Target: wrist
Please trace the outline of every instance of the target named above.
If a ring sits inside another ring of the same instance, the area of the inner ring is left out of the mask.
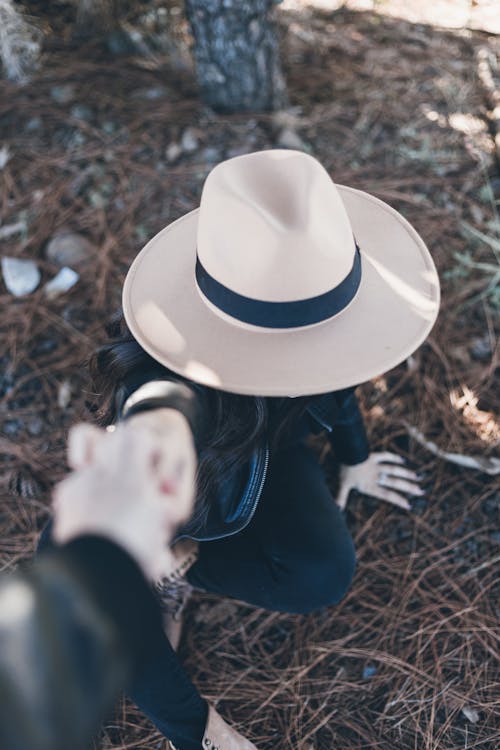
[[[193,390],[183,383],[161,380],[154,380],[146,383],[141,386],[128,397],[123,406],[121,413],[122,421],[140,413],[161,409],[176,411],[184,416],[188,423],[193,435],[197,436],[200,426],[200,414],[196,395]]]
[[[151,429],[159,434],[164,430],[179,429],[183,431],[187,431],[191,434],[191,427],[186,415],[174,407],[165,406],[161,406],[146,410],[134,412],[127,417],[127,422],[131,425],[137,425],[144,426]]]

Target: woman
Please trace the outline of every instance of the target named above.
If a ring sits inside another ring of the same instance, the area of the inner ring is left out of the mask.
[[[208,707],[182,673],[171,671],[171,653],[179,638],[179,613],[192,588],[228,596],[273,610],[301,613],[337,603],[350,586],[355,566],[354,548],[342,515],[351,487],[408,510],[408,496],[422,494],[416,474],[403,466],[403,458],[391,453],[371,453],[355,394],[356,385],[384,372],[408,357],[427,336],[438,314],[439,282],[432,259],[422,240],[400,214],[366,193],[335,185],[319,162],[300,151],[270,150],[237,157],[215,166],[204,184],[200,207],[166,227],[150,241],[133,262],[124,284],[122,338],[103,347],[91,361],[95,392],[101,401],[98,416],[102,424],[128,418],[141,410],[168,407],[183,411],[193,425],[198,461],[195,508],[191,519],[179,529],[172,546],[178,569],[166,571],[156,584],[165,606],[168,639],[134,682],[131,696],[178,750],[254,750],[254,745],[228,726],[212,707]],[[319,464],[305,442],[308,433],[326,428],[340,471],[340,492],[334,502]]]

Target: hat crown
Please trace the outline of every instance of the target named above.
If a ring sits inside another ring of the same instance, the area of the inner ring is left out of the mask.
[[[322,165],[313,157],[302,152],[289,150],[271,150],[252,153],[222,162],[212,170],[205,181],[200,204],[197,238],[198,257],[208,273],[222,285],[242,296],[272,302],[284,302],[302,300],[324,294],[341,283],[353,266],[355,243],[349,218],[337,188]]]

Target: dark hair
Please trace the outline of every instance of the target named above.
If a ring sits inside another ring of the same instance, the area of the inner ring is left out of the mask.
[[[195,525],[202,525],[209,509],[210,497],[223,477],[228,473],[244,465],[266,433],[271,452],[277,450],[295,422],[304,412],[312,397],[284,398],[269,398],[240,395],[196,384],[202,391],[210,410],[210,418],[199,459],[196,483],[196,501],[192,520]],[[93,402],[87,403],[96,421],[102,426],[107,426],[117,419],[117,392],[125,381],[141,383],[156,378],[169,377],[189,383],[189,379],[180,376],[154,359],[142,348],[129,331],[121,315],[106,328],[111,340],[97,349],[88,360],[87,365],[90,373]]]

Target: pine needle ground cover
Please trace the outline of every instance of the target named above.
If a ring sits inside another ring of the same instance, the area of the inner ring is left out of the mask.
[[[88,406],[94,399],[81,361],[107,337],[106,326],[119,311],[123,278],[131,261],[145,241],[165,225],[198,205],[204,177],[218,160],[249,151],[294,144],[317,156],[337,182],[370,191],[402,212],[425,238],[440,272],[443,298],[439,319],[428,340],[407,362],[358,389],[373,449],[398,451],[426,475],[427,494],[409,514],[360,496],[351,497],[346,516],[359,554],[354,587],[339,605],[307,616],[288,616],[205,595],[190,602],[180,654],[200,691],[263,750],[365,750],[458,750],[462,748],[493,750],[500,745],[499,610],[500,547],[498,461],[499,427],[498,348],[500,221],[500,140],[496,110],[500,99],[500,41],[477,22],[444,29],[425,16],[401,18],[397,3],[347,4],[334,10],[289,2],[277,14],[292,109],[276,114],[217,115],[199,102],[193,72],[186,60],[187,31],[173,2],[167,8],[176,45],[168,50],[116,51],[93,39],[77,44],[70,38],[72,10],[56,3],[57,14],[45,20],[48,35],[40,68],[29,84],[0,83],[0,254],[35,261],[43,279],[36,291],[17,299],[1,283],[0,357],[1,565],[5,571],[32,556],[40,529],[48,518],[51,486],[64,476],[66,431],[75,421],[93,419]],[[95,743],[104,748],[161,748],[164,740],[132,705],[124,700]],[[43,286],[67,263],[79,274],[78,282],[63,294],[49,296]],[[335,494],[337,481],[321,436],[314,443]],[[74,234],[71,263],[57,252],[57,235]]]

